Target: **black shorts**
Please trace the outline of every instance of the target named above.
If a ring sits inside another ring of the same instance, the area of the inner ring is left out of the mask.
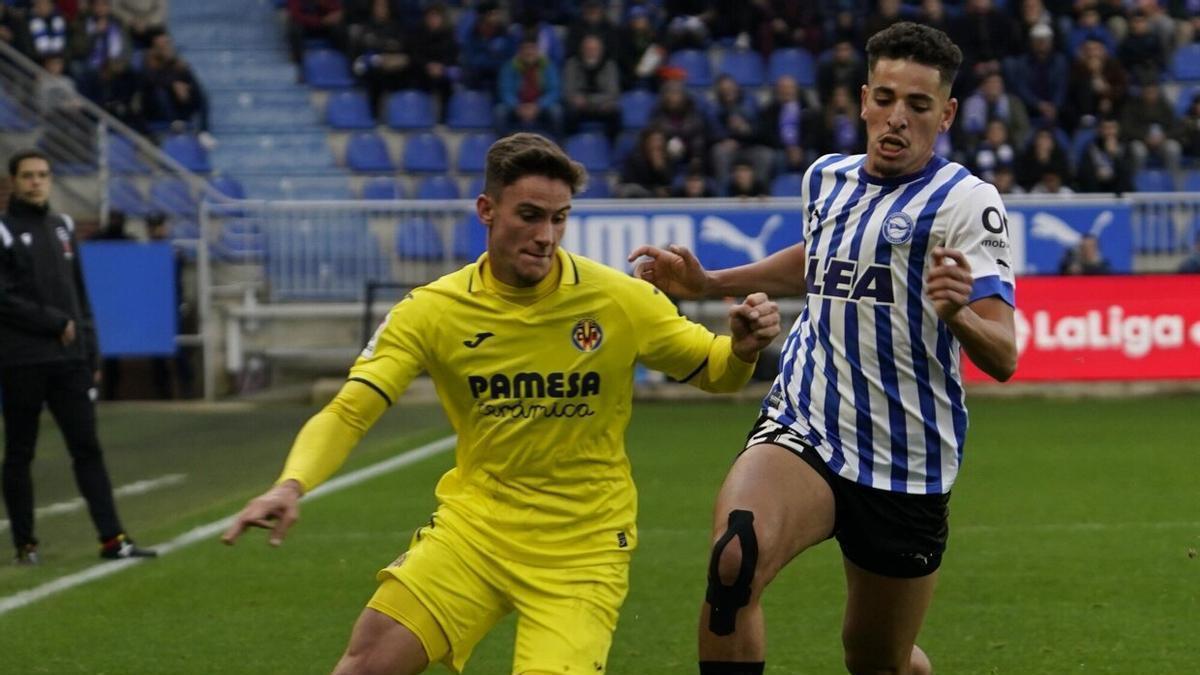
[[[843,478],[831,470],[813,447],[792,429],[761,415],[749,433],[745,447],[768,443],[788,449],[813,468],[831,488],[835,503],[835,521],[833,535],[838,541],[844,556],[856,565],[879,575],[902,578],[924,577],[939,568],[948,538],[949,494],[910,494],[871,488]]]

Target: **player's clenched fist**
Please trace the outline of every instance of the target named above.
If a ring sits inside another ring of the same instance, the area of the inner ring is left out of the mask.
[[[754,362],[758,353],[768,345],[780,332],[780,318],[777,304],[769,299],[765,293],[753,293],[741,304],[732,306],[729,311],[730,328],[732,336],[732,350],[737,357],[746,362]]]

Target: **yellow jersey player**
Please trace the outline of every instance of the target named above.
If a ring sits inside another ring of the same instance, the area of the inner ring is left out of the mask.
[[[302,427],[275,487],[248,503],[223,538],[230,544],[250,525],[271,529],[270,542],[278,545],[298,516],[298,498],[334,473],[360,437],[422,370],[430,373],[457,437],[455,466],[437,484],[438,509],[428,525],[417,530],[406,553],[377,574],[381,584],[359,618],[335,673],[418,673],[437,661],[460,673],[478,641],[508,612],[518,613],[513,673],[602,673],[627,587],[630,554],[637,544],[636,493],[623,443],[632,403],[635,364],[641,363],[707,391],[736,391],[747,382],[758,354],[780,332],[777,306],[759,292],[729,310],[730,336],[719,337],[679,315],[670,301],[652,285],[559,248],[572,198],[587,180],[585,170],[551,142],[534,134],[518,134],[496,141],[487,154],[484,193],[476,198],[477,215],[488,229],[486,252],[474,263],[418,289],[394,307],[350,371],[350,378],[333,401]]]

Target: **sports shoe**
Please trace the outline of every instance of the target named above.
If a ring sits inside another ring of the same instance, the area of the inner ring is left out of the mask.
[[[37,548],[35,544],[27,544],[17,549],[14,564],[20,566],[36,566],[40,564],[40,559],[37,552]]]
[[[101,545],[99,556],[104,559],[118,560],[128,558],[152,558],[158,555],[156,551],[139,547],[123,533]]]

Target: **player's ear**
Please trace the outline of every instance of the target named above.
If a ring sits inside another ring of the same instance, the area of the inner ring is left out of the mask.
[[[477,216],[484,225],[490,227],[493,221],[495,213],[495,205],[490,196],[485,193],[482,193],[477,196],[476,203]]]
[[[949,98],[947,101],[943,111],[942,119],[939,125],[939,133],[945,133],[952,125],[956,116],[959,101],[955,98]]]
[[[869,86],[865,84],[860,87],[860,119],[866,120],[867,103],[869,90]]]

